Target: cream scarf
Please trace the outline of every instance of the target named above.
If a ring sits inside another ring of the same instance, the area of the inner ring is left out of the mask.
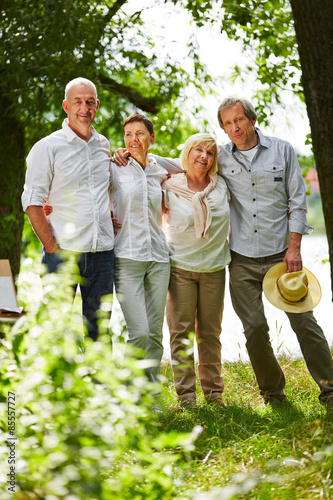
[[[192,202],[192,207],[193,211],[195,232],[197,238],[206,238],[206,234],[211,224],[211,213],[207,197],[210,192],[215,188],[217,181],[217,174],[210,178],[210,181],[207,187],[201,192],[195,192],[189,189],[187,183],[187,179],[185,173],[180,173],[174,176],[173,176],[162,183],[162,189],[168,190]]]

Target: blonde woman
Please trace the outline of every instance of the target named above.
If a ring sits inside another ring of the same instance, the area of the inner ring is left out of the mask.
[[[217,175],[217,163],[218,155],[216,140],[210,134],[195,134],[186,141],[180,157],[183,172],[175,175],[163,183],[165,211],[167,226],[166,232],[168,244],[171,252],[171,274],[166,304],[167,320],[170,332],[170,341],[175,387],[181,405],[188,408],[196,408],[196,378],[194,353],[188,351],[188,339],[191,332],[195,332],[197,342],[199,363],[198,367],[199,379],[206,401],[221,407],[225,406],[222,397],[224,386],[221,370],[221,344],[220,339],[225,287],[225,267],[231,261],[227,241],[229,226],[229,192],[223,179]],[[159,164],[169,166],[167,159],[156,157]]]

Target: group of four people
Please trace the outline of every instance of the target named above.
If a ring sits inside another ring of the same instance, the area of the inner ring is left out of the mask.
[[[31,223],[44,248],[43,259],[51,272],[60,264],[59,248],[79,254],[79,269],[84,281],[82,286],[83,314],[87,319],[88,333],[96,341],[98,333],[96,312],[102,295],[112,293],[114,256],[115,288],[128,328],[128,342],[152,363],[146,371],[150,380],[157,382],[163,350],[162,333],[165,303],[168,322],[176,392],[183,406],[196,406],[196,379],[193,353],[186,353],[186,341],[190,332],[195,332],[198,346],[200,383],[207,401],[224,407],[220,340],[225,284],[225,268],[229,264],[232,303],[243,324],[247,349],[264,402],[274,405],[284,401],[285,377],[271,347],[262,300],[262,282],[267,271],[277,263],[285,261],[288,272],[300,271],[302,267],[300,248],[302,234],[307,233],[305,188],[294,150],[287,142],[263,135],[256,127],[256,114],[251,104],[243,99],[227,98],[218,109],[218,121],[232,142],[219,148],[210,134],[195,134],[186,141],[179,161],[149,155],[149,147],[155,140],[152,121],[142,115],[131,115],[124,123],[125,150],[118,150],[111,162],[108,141],[94,130],[93,124],[99,104],[94,83],[80,77],[67,84],[63,106],[67,114],[62,129],[39,141],[28,155],[26,180],[22,201]],[[327,341],[311,312],[287,314],[297,336],[309,371],[320,388],[319,400],[329,407],[333,407],[333,361]],[[43,208],[45,200],[54,209],[46,218]],[[109,208],[111,204],[116,232],[114,239]],[[166,216],[165,234],[162,229],[162,213]]]

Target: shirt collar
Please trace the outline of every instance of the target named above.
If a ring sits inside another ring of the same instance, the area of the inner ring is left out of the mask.
[[[256,126],[255,131],[258,137],[258,143],[255,145],[259,148],[261,146],[263,146],[265,148],[269,148],[270,144],[270,141],[267,136],[266,138],[261,131]],[[229,145],[231,146],[229,146],[232,152],[234,153],[238,150],[236,146],[233,142],[230,142]]]
[[[83,141],[69,126],[66,121],[66,119],[65,118],[62,124],[62,129],[69,143],[73,142],[76,138]],[[92,141],[93,140],[100,140],[99,134],[98,134],[94,128],[93,126],[92,129],[92,133],[91,137],[88,142]]]
[[[152,167],[156,165],[157,165],[156,159],[152,157],[148,157],[148,162],[146,166]],[[129,157],[129,162],[138,165],[142,168],[140,164],[132,157]]]

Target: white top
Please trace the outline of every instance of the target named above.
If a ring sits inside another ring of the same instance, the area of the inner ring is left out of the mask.
[[[191,201],[177,195],[170,191],[165,191],[165,204],[167,209],[166,216],[167,227],[166,229],[167,239],[171,253],[171,266],[190,271],[199,272],[213,272],[223,269],[230,261],[230,254],[227,242],[229,227],[229,193],[226,185],[223,179],[218,176],[216,187],[208,194],[207,198],[211,211],[212,221],[205,238],[197,238],[195,232],[193,210]],[[183,172],[177,175],[185,175]]]
[[[252,149],[244,150],[238,150],[238,152],[242,155],[251,163],[252,163],[252,161],[255,156],[258,149],[258,143],[257,145],[251,148]]]
[[[144,169],[131,157],[126,166],[118,166],[111,162],[111,176],[112,180],[110,192],[111,206],[114,215],[122,224],[115,237],[115,256],[140,261],[146,261],[169,262],[169,252],[165,236],[162,230],[162,210],[161,206],[162,198],[161,184],[166,178],[167,172],[153,160]]]
[[[33,146],[27,158],[27,167],[26,178],[22,200],[24,211],[31,205],[42,206],[46,198],[54,210],[48,217],[52,232],[56,241],[62,249],[80,252],[110,251],[114,245],[114,234],[110,214],[108,190],[110,180],[109,159],[109,143],[105,137],[97,133],[94,129],[91,137],[88,142],[78,137],[64,120],[61,129],[42,139]]]

